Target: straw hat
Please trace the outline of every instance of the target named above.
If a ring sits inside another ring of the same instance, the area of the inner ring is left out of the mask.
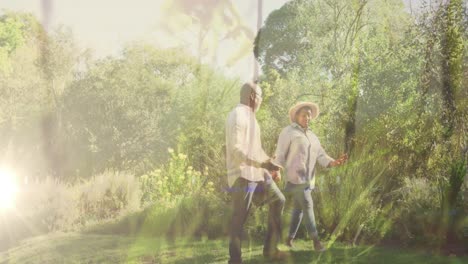
[[[309,102],[300,102],[290,108],[289,113],[290,121],[292,122],[296,122],[295,117],[297,113],[301,108],[306,107],[310,108],[312,113],[311,119],[316,119],[319,114],[319,108],[317,104]]]

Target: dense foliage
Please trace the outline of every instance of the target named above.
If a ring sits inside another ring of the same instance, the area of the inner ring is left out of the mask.
[[[316,194],[319,208],[320,224],[332,238],[338,236],[355,242],[361,236],[373,240],[384,236],[408,243],[416,242],[440,245],[449,242],[466,240],[467,220],[466,192],[462,191],[463,180],[467,173],[467,106],[466,63],[466,8],[461,1],[450,1],[433,6],[428,5],[416,18],[405,12],[401,1],[297,1],[290,2],[270,15],[257,37],[255,52],[266,73],[263,82],[270,96],[264,120],[269,130],[265,137],[271,150],[279,128],[288,124],[285,114],[294,101],[311,100],[320,103],[322,114],[312,127],[329,153],[337,157],[341,151],[351,153],[350,164],[342,170],[324,172],[318,177],[325,177]],[[270,119],[276,120],[272,126]]]
[[[355,243],[374,243],[394,239],[404,244],[420,244],[436,246],[468,243],[467,177],[468,147],[468,18],[466,2],[456,0],[424,5],[419,12],[410,15],[399,0],[295,0],[289,2],[269,16],[256,38],[254,52],[263,67],[260,83],[264,92],[264,102],[258,114],[264,147],[269,154],[274,151],[278,133],[289,123],[287,111],[295,102],[309,100],[320,104],[321,114],[311,127],[329,154],[334,157],[344,152],[350,153],[350,163],[338,169],[319,171],[314,199],[320,235],[332,241],[339,240]],[[46,32],[32,15],[5,12],[0,18],[0,163],[14,168],[25,186],[35,186],[38,192],[24,194],[35,201],[27,211],[30,221],[39,224],[36,233],[87,227],[92,224],[125,218],[106,231],[161,235],[198,235],[219,236],[224,234],[229,213],[229,196],[225,191],[224,123],[227,113],[238,101],[240,82],[226,77],[179,49],[162,50],[147,44],[131,44],[120,55],[93,61],[89,52],[78,49],[71,33],[62,27],[53,32]],[[248,223],[247,232],[254,236],[263,234],[267,216],[265,208],[258,208]],[[15,237],[34,234],[28,226]],[[208,23],[200,32],[211,32]]]

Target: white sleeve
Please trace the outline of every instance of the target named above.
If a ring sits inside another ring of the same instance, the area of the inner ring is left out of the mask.
[[[279,164],[280,165],[284,168],[286,164],[287,157],[289,150],[290,145],[291,143],[291,139],[287,128],[286,128],[284,129],[283,129],[279,136],[275,153],[275,163]]]
[[[328,167],[328,166],[330,162],[334,161],[334,159],[327,155],[327,154],[319,143],[319,148],[317,160],[322,167]]]

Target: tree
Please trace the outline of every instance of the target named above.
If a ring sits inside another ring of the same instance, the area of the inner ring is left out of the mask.
[[[121,58],[109,58],[99,62],[80,78],[74,81],[66,91],[63,98],[64,120],[67,134],[70,135],[69,146],[67,151],[71,158],[68,166],[69,174],[79,170],[78,175],[83,176],[88,176],[108,168],[124,170],[147,166],[149,161],[155,158],[160,159],[162,154],[172,134],[166,135],[162,134],[162,119],[164,115],[170,108],[171,96],[177,83],[185,81],[189,77],[191,61],[173,51],[171,55],[166,57],[163,53],[148,46],[128,47]]]
[[[18,15],[12,13],[8,13],[10,14],[3,15],[0,20],[0,59],[2,70],[6,70],[8,58],[10,54],[25,42],[25,39],[23,35],[23,30],[24,24],[18,16]]]
[[[455,229],[449,226],[453,226],[454,217],[450,216],[450,212],[456,209],[459,194],[468,171],[468,160],[466,156],[466,145],[463,147],[461,142],[466,142],[466,134],[461,129],[465,126],[461,124],[467,122],[461,118],[466,117],[466,113],[462,113],[458,108],[458,102],[466,105],[467,99],[456,100],[462,93],[463,62],[464,48],[463,32],[467,30],[462,23],[463,10],[462,1],[458,0],[453,0],[440,6],[441,9],[439,23],[440,34],[441,78],[441,90],[442,108],[440,121],[443,128],[441,138],[441,144],[443,148],[443,153],[449,166],[445,170],[446,177],[448,181],[444,198],[443,214],[440,232],[450,240],[454,240],[456,236]]]
[[[196,53],[200,64],[206,60],[211,63],[217,63],[218,49],[219,43],[223,41],[234,41],[239,48],[230,56],[226,60],[226,65],[230,66],[250,52],[254,35],[252,31],[244,24],[235,6],[231,0],[169,0],[164,3],[164,14],[162,26],[171,37],[176,37],[185,33],[189,33],[196,32],[197,36],[194,38],[198,40]],[[184,40],[191,43],[192,39]]]
[[[405,94],[394,93],[414,80],[409,77],[416,72],[418,60],[406,59],[407,65],[400,60],[409,54],[414,58],[405,46],[406,30],[410,24],[409,15],[405,13],[402,4],[398,1],[343,1],[339,0],[327,1],[296,0],[288,3],[270,15],[256,39],[255,54],[263,65],[264,72],[276,71],[284,78],[298,81],[297,85],[303,89],[298,93],[320,101],[321,107],[330,115],[322,115],[320,122],[327,125],[331,138],[343,138],[342,151],[352,152],[355,140],[355,136],[359,129],[404,99]]]
[[[221,93],[227,86],[223,78],[206,67],[200,66],[194,58],[175,49],[167,50],[160,50],[148,45],[135,45],[126,47],[121,58],[110,58],[100,61],[81,77],[73,82],[64,95],[64,126],[69,139],[67,149],[71,162],[68,166],[69,174],[73,174],[76,170],[80,170],[78,174],[85,177],[108,168],[133,171],[137,173],[143,173],[163,163],[168,157],[167,149],[179,146],[181,152],[186,152],[198,168],[204,168],[215,161],[208,161],[207,156],[214,158],[208,147],[212,142],[211,147],[215,149],[218,156],[220,148],[216,143],[222,133],[217,126],[221,117],[218,110],[226,106],[222,104],[225,95]]]
[[[0,100],[0,146],[2,150],[2,161],[10,166],[22,168],[17,172],[21,175],[23,170],[27,171],[33,167],[39,167],[46,162],[41,152],[42,139],[39,124],[43,114],[42,110],[47,103],[44,79],[42,77],[40,67],[36,64],[40,57],[40,48],[38,44],[42,41],[45,33],[36,19],[31,15],[19,13],[7,12],[0,19],[0,68],[0,92],[2,96]]]

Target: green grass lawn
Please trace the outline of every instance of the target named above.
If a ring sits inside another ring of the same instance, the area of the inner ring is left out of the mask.
[[[18,246],[7,251],[0,253],[0,263],[119,263],[224,263],[228,262],[227,240],[186,240],[180,239],[175,242],[169,242],[163,239],[155,238],[101,235],[74,233],[62,233],[38,237],[24,241]],[[291,250],[291,259],[285,263],[425,263],[468,263],[468,257],[440,256],[408,250],[401,250],[378,247],[366,246],[350,247],[340,244],[335,244],[327,251],[323,253],[313,253],[311,243],[306,241],[296,241],[295,249]],[[260,243],[244,243],[243,254],[245,263],[265,263],[262,254],[262,247]]]

